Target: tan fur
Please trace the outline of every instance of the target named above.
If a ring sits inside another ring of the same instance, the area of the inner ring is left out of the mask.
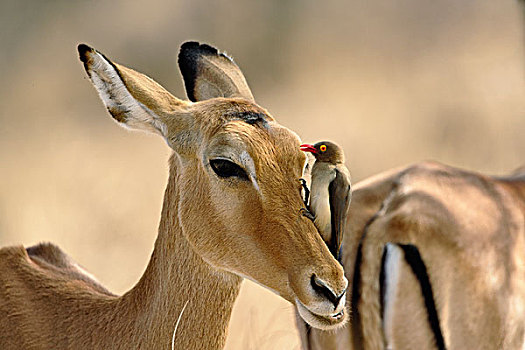
[[[425,313],[419,287],[412,272],[404,262],[400,265],[398,290],[394,297],[394,320],[388,332],[392,337],[387,340],[383,327],[379,295],[381,259],[385,245],[389,242],[412,244],[418,247],[428,271],[442,331],[447,349],[523,349],[525,344],[525,177],[522,172],[508,177],[496,178],[457,169],[431,162],[427,162],[376,176],[355,185],[343,248],[343,263],[351,292],[358,245],[362,242],[361,280],[358,287],[357,313],[346,327],[335,332],[311,331],[309,345],[303,335],[304,349],[383,349],[388,344],[395,344],[394,349],[434,349],[435,343]]]
[[[150,262],[140,281],[128,292],[121,296],[111,294],[55,246],[43,245],[26,249],[20,246],[0,249],[0,349],[170,349],[174,327],[184,305],[188,303],[177,329],[175,349],[220,349],[224,347],[230,315],[243,275],[269,288],[292,303],[300,302],[310,310],[316,310],[323,325],[328,328],[337,326],[345,320],[330,320],[332,306],[330,301],[312,289],[310,282],[313,273],[340,294],[347,287],[342,268],[333,258],[310,220],[301,215],[302,202],[299,180],[305,160],[296,135],[273,120],[266,111],[247,98],[214,98],[192,103],[175,98],[151,79],[130,69],[114,65],[95,50],[80,46],[79,50],[86,69],[106,105],[117,121],[131,128],[159,133],[175,151],[170,159],[168,184],[165,194],[158,235]],[[228,149],[233,158],[243,155],[252,159],[258,190],[251,181],[219,178],[210,167],[209,159]],[[240,112],[262,113],[266,120],[266,125],[251,125],[235,117]]]

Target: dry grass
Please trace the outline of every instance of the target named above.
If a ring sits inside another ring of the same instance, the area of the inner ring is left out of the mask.
[[[167,174],[168,148],[156,137],[123,131],[112,122],[85,77],[74,48],[80,42],[86,41],[116,60],[153,76],[176,94],[183,97],[182,83],[175,67],[175,53],[183,40],[198,39],[216,44],[233,55],[246,73],[258,102],[269,109],[278,120],[299,133],[306,142],[330,138],[344,145],[355,180],[388,168],[428,158],[490,173],[505,173],[522,164],[525,147],[525,98],[522,12],[512,0],[466,2],[405,0],[398,2],[302,2],[271,0],[249,5],[241,0],[210,2],[157,0],[147,6],[122,0],[111,2],[57,2],[4,0],[0,7],[0,104],[0,245],[54,241],[113,291],[120,293],[130,288],[142,274],[153,246]],[[227,349],[290,349],[298,346],[292,309],[286,302],[247,281],[234,310]]]

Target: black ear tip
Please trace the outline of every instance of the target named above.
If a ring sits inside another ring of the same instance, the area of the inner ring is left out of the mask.
[[[201,55],[218,55],[218,50],[210,45],[205,44],[201,44],[195,41],[189,41],[182,44],[180,49],[179,56],[179,60],[182,57],[187,57]]]
[[[180,48],[180,52],[185,52],[189,50],[193,50],[197,49],[200,45],[200,43],[195,41],[187,41],[182,44]]]
[[[94,49],[85,44],[81,43],[83,44],[79,44],[77,48],[78,49],[79,57],[82,62],[86,63],[87,59],[87,53],[89,52],[93,52],[94,50]]]
[[[201,53],[206,54],[212,55],[216,55],[219,53],[217,49],[214,47],[207,44],[201,44],[199,48]]]

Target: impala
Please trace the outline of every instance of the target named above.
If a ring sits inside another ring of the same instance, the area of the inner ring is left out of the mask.
[[[296,134],[278,124],[266,110],[257,105],[241,71],[231,59],[210,46],[189,42],[181,46],[179,63],[190,102],[176,98],[147,76],[113,62],[85,44],[78,47],[80,58],[89,77],[109,112],[119,124],[128,128],[148,131],[160,135],[173,151],[169,164],[169,179],[164,199],[158,235],[150,261],[140,281],[128,292],[121,296],[110,293],[55,245],[42,244],[28,248],[17,246],[0,249],[0,349],[111,349],[115,348],[166,349],[172,346],[178,349],[220,349],[224,346],[230,314],[243,276],[263,285],[298,307],[304,320],[316,328],[333,329],[346,322],[343,296],[347,286],[342,267],[331,255],[311,221],[302,215],[301,178],[305,157],[299,148],[300,141]],[[177,324],[176,337],[172,333]]]
[[[346,275],[351,285],[351,320],[347,326],[335,332],[325,332],[311,329],[302,322],[298,321],[304,349],[320,349],[525,349],[525,168],[508,177],[491,177],[431,162],[426,162],[402,169],[396,169],[355,184],[343,247],[342,260]]]

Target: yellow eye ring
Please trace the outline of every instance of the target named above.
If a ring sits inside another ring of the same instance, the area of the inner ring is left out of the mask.
[[[327,148],[326,145],[322,145],[321,144],[320,149],[321,152],[325,152]]]

